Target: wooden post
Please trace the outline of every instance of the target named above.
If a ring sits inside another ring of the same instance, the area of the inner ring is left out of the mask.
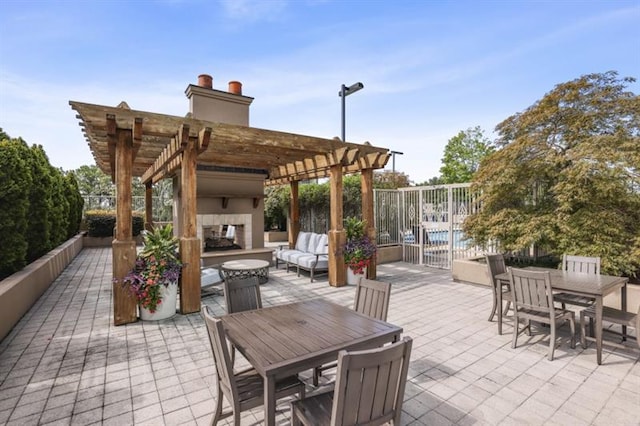
[[[181,170],[181,212],[182,222],[180,244],[180,254],[183,265],[180,281],[180,313],[186,314],[200,311],[200,292],[201,286],[200,263],[201,252],[200,241],[197,237],[197,179],[196,175],[197,151],[197,140],[187,140],[183,155]]]
[[[373,169],[363,169],[361,172],[361,187],[362,209],[362,215],[363,219],[366,223],[367,229],[365,230],[366,234],[374,245],[376,241],[376,233],[374,217],[373,183]],[[377,273],[376,257],[374,256],[367,270],[367,278],[372,279],[376,279]]]
[[[346,283],[346,270],[343,253],[343,248],[346,241],[346,234],[343,228],[343,178],[341,165],[335,165],[330,167],[330,224],[331,228],[328,235],[329,253],[329,284],[333,286],[344,286]]]
[[[115,172],[116,194],[116,223],[115,238],[112,244],[113,277],[117,280],[112,283],[114,318],[114,325],[121,325],[137,321],[137,302],[128,289],[123,287],[121,281],[133,267],[135,263],[136,253],[135,241],[132,236],[132,165],[133,159],[131,131],[123,130],[118,130],[115,135],[110,136],[115,144]],[[115,126],[115,116],[113,120]]]
[[[145,230],[149,231],[153,230],[153,196],[152,198],[153,190],[153,185],[152,180],[145,183]]]
[[[300,231],[299,206],[299,181],[292,181],[290,184],[290,222],[288,232],[288,236],[289,248],[293,249],[297,240],[298,235]]]

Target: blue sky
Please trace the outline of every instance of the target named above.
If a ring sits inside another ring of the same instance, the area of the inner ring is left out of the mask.
[[[461,130],[480,125],[491,140],[495,126],[504,119],[527,108],[556,85],[589,73],[616,70],[623,76],[640,77],[640,0],[584,1],[375,1],[271,0],[201,1],[191,0],[141,1],[56,1],[5,0],[0,3],[0,126],[9,134],[44,146],[52,164],[67,170],[94,162],[68,100],[115,106],[124,99],[132,108],[182,116],[189,110],[184,91],[202,73],[212,74],[215,88],[225,90],[230,79],[243,82],[243,94],[253,97],[250,122],[255,127],[330,138],[340,135],[340,99],[337,94],[341,85],[362,82],[365,88],[347,98],[346,140],[365,142],[405,153],[396,157],[396,170],[406,173],[416,184],[438,175],[445,144]],[[640,85],[636,82],[629,89],[639,94]]]

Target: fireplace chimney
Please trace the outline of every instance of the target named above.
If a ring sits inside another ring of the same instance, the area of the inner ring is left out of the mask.
[[[202,74],[198,76],[197,85],[191,83],[184,92],[189,100],[189,111],[192,118],[210,121],[249,126],[249,107],[254,98],[242,95],[242,84],[238,81],[230,81],[228,91],[213,89],[213,78],[208,74]]]

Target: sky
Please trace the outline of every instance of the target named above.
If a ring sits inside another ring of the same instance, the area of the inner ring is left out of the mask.
[[[341,101],[338,95],[341,85],[363,82],[364,88],[346,98],[346,139],[403,152],[395,157],[395,169],[417,184],[439,175],[445,144],[459,132],[479,125],[492,141],[496,124],[534,104],[557,85],[587,74],[616,70],[620,77],[640,77],[640,0],[474,1],[258,0],[127,0],[61,1],[1,0],[0,5],[0,127],[12,137],[21,137],[31,144],[42,144],[52,164],[67,171],[95,163],[69,101],[115,106],[124,100],[132,109],[184,116],[190,108],[184,90],[202,74],[212,74],[215,89],[226,90],[229,80],[242,81],[244,95],[255,98],[250,109],[251,127],[329,138],[341,135]],[[640,94],[640,83],[629,85],[629,90]]]

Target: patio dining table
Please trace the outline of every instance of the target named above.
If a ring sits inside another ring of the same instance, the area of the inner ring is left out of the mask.
[[[621,289],[621,309],[626,312],[627,304],[627,286],[628,278],[614,276],[579,273],[572,272],[555,269],[535,267],[527,267],[526,270],[541,271],[546,271],[550,272],[551,285],[553,290],[594,298],[596,315],[595,322],[595,335],[597,363],[602,364],[602,331],[603,321],[602,317],[603,309],[603,300],[605,296]],[[505,273],[496,275],[496,279],[509,283],[509,273]],[[499,307],[502,307],[501,292],[499,292]],[[501,321],[501,309],[498,309],[499,321]],[[626,327],[623,327],[623,336],[626,331]]]
[[[275,424],[275,384],[277,379],[307,370],[337,359],[340,350],[358,350],[378,347],[390,342],[399,340],[403,328],[358,313],[350,309],[322,299],[305,301],[225,315],[221,318],[227,337],[264,379],[264,398],[265,424],[271,426]]]

